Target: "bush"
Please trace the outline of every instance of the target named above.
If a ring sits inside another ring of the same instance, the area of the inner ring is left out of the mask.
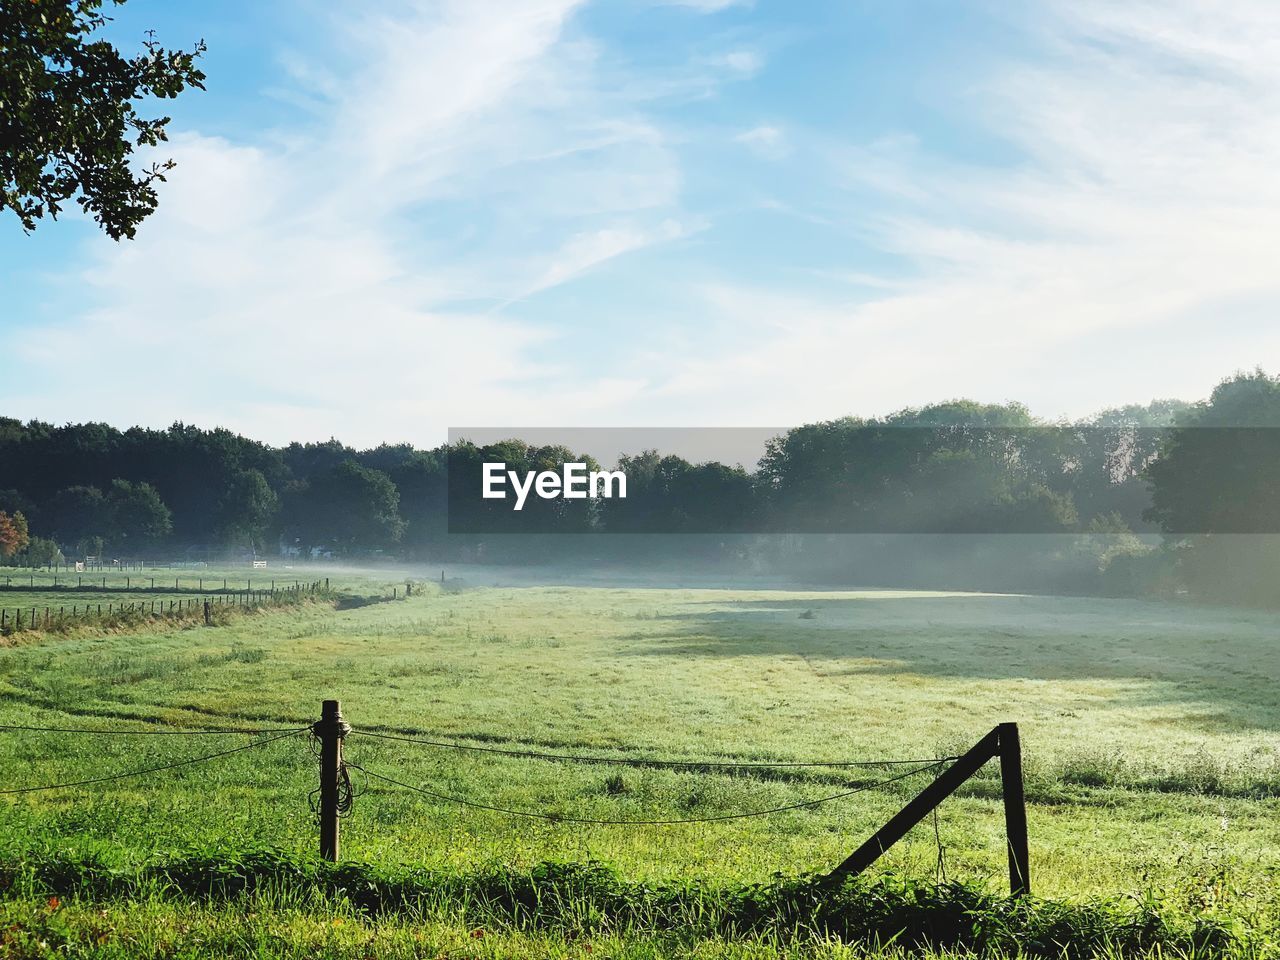
[[[38,537],[32,537],[27,547],[18,557],[18,566],[37,567],[49,566],[65,563],[65,558],[56,543],[49,539]]]

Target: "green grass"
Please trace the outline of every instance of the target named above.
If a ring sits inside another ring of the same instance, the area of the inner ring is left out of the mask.
[[[1129,601],[884,591],[843,593],[550,587],[443,591],[432,583],[411,600],[338,609],[318,603],[234,619],[223,626],[73,634],[0,648],[0,723],[102,728],[304,726],[318,717],[320,699],[338,697],[357,732],[347,740],[347,758],[377,773],[477,802],[575,817],[647,819],[714,816],[813,799],[887,776],[885,769],[680,770],[583,765],[456,751],[362,736],[367,731],[521,749],[640,758],[772,760],[934,757],[957,753],[1004,719],[1020,722],[1027,770],[1033,882],[1037,896],[1073,904],[1155,903],[1171,916],[1226,918],[1254,938],[1239,951],[1266,953],[1280,919],[1280,691],[1280,618],[1273,614]],[[836,863],[911,796],[914,780],[814,808],[715,824],[615,827],[515,819],[407,792],[355,774],[362,793],[344,827],[344,858],[387,872],[427,869],[440,876],[529,875],[544,861],[605,864],[628,886],[695,885],[722,890],[821,871]],[[315,762],[302,736],[147,779],[0,798],[0,858],[29,872],[61,858],[129,873],[174,856],[240,857],[269,847],[289,859],[310,857],[317,840],[306,797],[316,784]],[[159,941],[172,922],[242,938],[245,956],[362,955],[337,943],[357,928],[386,955],[579,955],[583,945],[568,926],[507,925],[479,944],[440,900],[430,917],[367,915],[330,890],[279,906],[278,924],[295,932],[265,953],[251,942],[272,928],[243,899],[220,904],[154,892],[102,900],[119,931]],[[175,760],[245,742],[244,736],[102,738],[3,732],[0,773],[6,785],[59,782]],[[992,769],[943,804],[937,824],[948,878],[976,896],[999,895],[1006,885],[999,785]],[[844,955],[825,932],[705,930],[670,943],[659,923],[603,932],[597,947],[619,956]],[[886,855],[871,879],[935,880],[939,849],[929,821]],[[24,931],[48,910],[37,887],[12,888],[6,909]],[[58,911],[93,913],[103,895],[72,885]],[[383,592],[375,575],[357,582],[368,593]]]
[[[923,884],[898,878],[860,879],[834,888],[810,877],[739,886],[685,882],[656,885],[626,881],[599,865],[544,864],[530,871],[496,870],[469,872],[416,870],[389,872],[358,864],[329,864],[295,860],[273,853],[237,857],[196,857],[164,860],[127,873],[107,868],[92,860],[53,858],[0,873],[0,881],[38,903],[42,898],[52,921],[66,892],[108,902],[150,902],[162,912],[181,897],[224,905],[249,905],[279,913],[291,906],[344,905],[359,919],[394,917],[420,922],[425,916],[482,931],[531,933],[552,929],[576,939],[678,933],[677,947],[722,938],[743,941],[891,944],[915,950],[1020,953],[1042,957],[1091,957],[1106,951],[1129,954],[1162,950],[1174,955],[1220,956],[1230,946],[1250,943],[1228,916],[1172,914],[1154,900],[1125,904],[1095,902],[1076,904],[1033,899],[1013,900],[982,893],[960,884]]]

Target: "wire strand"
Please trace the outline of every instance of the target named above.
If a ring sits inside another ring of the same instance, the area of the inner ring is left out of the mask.
[[[945,848],[940,835],[938,812],[938,807],[936,804],[932,810],[933,829],[937,852],[937,861],[935,871],[935,880],[940,883],[946,883],[947,879],[945,855]]]
[[[174,762],[107,776],[54,784],[5,789],[0,791],[0,796],[62,789],[108,782],[160,772],[200,763],[248,750],[304,732],[311,728],[303,727],[236,747]]]
[[[52,727],[44,727],[8,724],[0,724],[0,732],[7,731],[39,732],[69,734],[84,734],[109,736],[152,735],[261,735],[297,732],[296,728],[272,728],[258,729],[238,728],[216,729],[174,730],[134,730]]]
[[[849,790],[808,801],[748,812],[697,818],[641,820],[612,820],[565,816],[541,812],[517,810],[473,801],[411,785],[374,772],[355,764],[349,764],[352,768],[361,770],[367,777],[384,782],[440,800],[478,809],[514,816],[555,822],[613,826],[651,826],[708,823],[760,817],[783,812],[814,807],[888,785],[942,766],[954,758],[946,758],[884,780],[860,786]]]
[[[696,761],[672,760],[660,758],[630,758],[558,754],[454,743],[355,729],[350,734],[384,740],[414,743],[441,748],[494,754],[523,758],[598,764],[611,764],[638,767],[709,768],[753,768],[808,767],[843,768],[940,763],[955,759],[955,757],[850,761]]]

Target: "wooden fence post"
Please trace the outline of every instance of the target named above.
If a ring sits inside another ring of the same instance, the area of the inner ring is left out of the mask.
[[[945,799],[993,758],[999,758],[1007,836],[1010,889],[1013,897],[1030,894],[1028,838],[1018,730],[1015,723],[1003,723],[994,728],[914,797],[867,840],[824,878],[824,882],[834,884],[865,870],[914,826],[919,823]]]
[[[336,863],[340,854],[339,827],[339,787],[342,764],[342,741],[351,728],[342,718],[339,700],[323,700],[320,720],[311,729],[320,742],[320,784],[319,805],[320,855],[322,859]]]
[[[210,626],[212,625],[209,599],[205,599],[203,603],[204,621],[206,626]]]
[[[1017,723],[1000,723],[998,727],[1000,767],[1008,849],[1008,859],[1011,895],[1024,896],[1030,893],[1028,832],[1027,826],[1019,733]]]

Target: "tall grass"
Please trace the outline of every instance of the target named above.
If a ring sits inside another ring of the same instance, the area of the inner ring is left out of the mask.
[[[1239,921],[1209,910],[1194,914],[1168,908],[1154,895],[1138,899],[1093,899],[1078,903],[1032,898],[1005,898],[959,883],[930,883],[887,874],[873,879],[854,878],[833,889],[816,877],[777,878],[758,884],[632,883],[600,864],[543,863],[525,871],[498,868],[475,872],[411,869],[389,870],[362,863],[329,864],[270,850],[199,852],[126,869],[114,868],[97,859],[56,854],[0,862],[0,882],[9,892],[30,898],[73,897],[99,902],[153,898],[230,904],[264,897],[281,907],[340,901],[369,916],[445,914],[469,926],[517,931],[552,930],[571,937],[633,936],[678,930],[684,938],[726,937],[791,942],[837,941],[871,946],[998,955],[1081,958],[1105,954],[1224,957],[1250,949],[1257,937]]]

